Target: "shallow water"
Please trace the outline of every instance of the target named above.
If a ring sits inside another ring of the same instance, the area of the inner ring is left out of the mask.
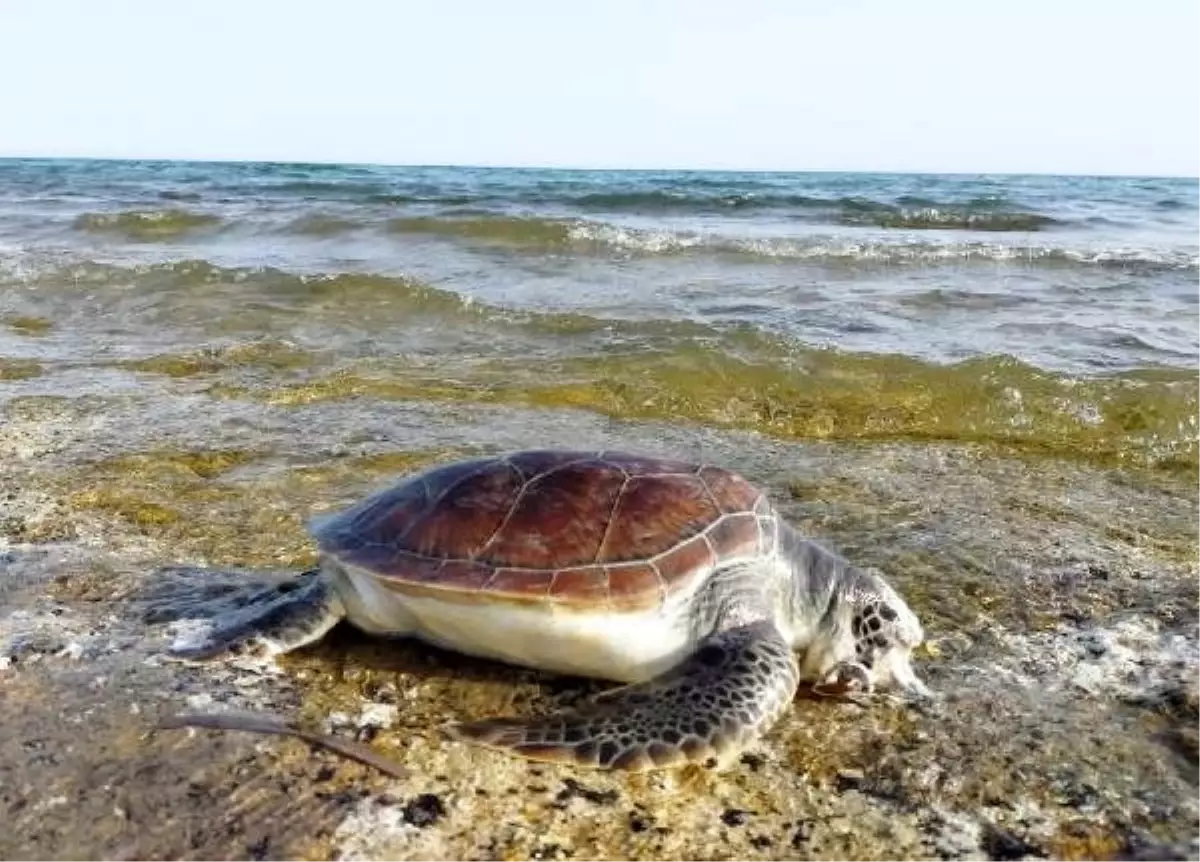
[[[861,858],[1194,857],[1196,848],[1197,183],[1156,179],[543,172],[312,166],[0,161],[0,720],[0,803],[14,827],[0,837],[0,855],[371,858]],[[292,570],[313,562],[304,524],[427,462],[539,444],[631,449],[721,462],[764,486],[791,523],[861,563],[884,569],[925,621],[931,640],[918,669],[947,702],[939,713],[805,701],[732,773],[639,780],[539,767],[446,743],[432,729],[452,718],[543,709],[579,696],[586,686],[402,645],[379,645],[344,631],[268,676],[161,664],[167,631],[141,625],[130,601],[163,564]],[[393,782],[283,740],[150,732],[154,716],[203,705],[276,709],[368,737],[412,770],[414,780]],[[438,795],[444,814],[411,823],[424,793]],[[366,728],[364,714],[398,717]]]
[[[47,375],[82,366],[193,374],[233,397],[335,397],[367,387],[377,395],[575,405],[618,415],[674,417],[763,430],[792,439],[962,439],[1147,466],[1196,467],[1198,184],[1170,179],[586,172],[282,165],[0,161],[0,319],[0,373],[11,379]]]

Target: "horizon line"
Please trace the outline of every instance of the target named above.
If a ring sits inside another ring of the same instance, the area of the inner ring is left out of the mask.
[[[289,158],[206,157],[202,158],[78,155],[14,155],[0,154],[0,162],[14,161],[111,162],[125,163],[144,162],[162,162],[173,163],[368,167],[400,169],[521,170],[535,171],[652,173],[656,172],[685,173],[798,174],[874,174],[952,176],[995,176],[1012,177],[1033,176],[1123,179],[1159,179],[1200,181],[1200,175],[1109,172],[1059,172],[1048,170],[955,170],[864,168],[772,168],[627,166],[477,162],[446,163],[426,162],[380,162],[369,160],[332,160]]]

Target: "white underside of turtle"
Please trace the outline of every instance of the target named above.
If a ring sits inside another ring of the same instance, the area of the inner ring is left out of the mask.
[[[520,606],[454,603],[435,596],[403,596],[383,588],[371,574],[350,568],[341,572],[334,563],[330,577],[335,582],[347,613],[346,620],[369,634],[414,637],[440,647],[479,657],[550,672],[626,682],[639,682],[650,678],[677,664],[691,649],[689,634],[679,617],[683,597],[673,598],[670,606],[635,612],[577,612],[551,604]]]

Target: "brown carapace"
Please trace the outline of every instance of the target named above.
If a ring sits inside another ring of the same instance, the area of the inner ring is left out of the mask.
[[[639,610],[660,603],[672,590],[690,583],[727,559],[763,554],[774,537],[768,528],[773,514],[763,493],[737,474],[717,467],[612,452],[528,451],[505,456],[464,461],[432,469],[369,499],[319,526],[314,533],[321,549],[345,563],[364,568],[402,592],[422,586],[477,594],[480,601],[554,602],[585,609]]]

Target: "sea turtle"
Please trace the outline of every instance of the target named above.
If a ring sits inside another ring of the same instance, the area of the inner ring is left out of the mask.
[[[450,650],[527,667],[625,683],[575,708],[541,717],[496,717],[450,725],[451,735],[535,759],[638,771],[691,762],[723,766],[776,722],[804,679],[820,691],[893,686],[915,696],[930,695],[910,666],[911,652],[924,638],[916,615],[879,574],[856,567],[799,534],[783,521],[764,493],[738,474],[716,466],[610,451],[531,450],[442,464],[406,478],[346,510],[312,524],[321,559],[318,568],[225,605],[199,637],[171,648],[175,658],[203,661],[243,656],[269,657],[316,641],[342,619],[373,635],[414,637]]]

